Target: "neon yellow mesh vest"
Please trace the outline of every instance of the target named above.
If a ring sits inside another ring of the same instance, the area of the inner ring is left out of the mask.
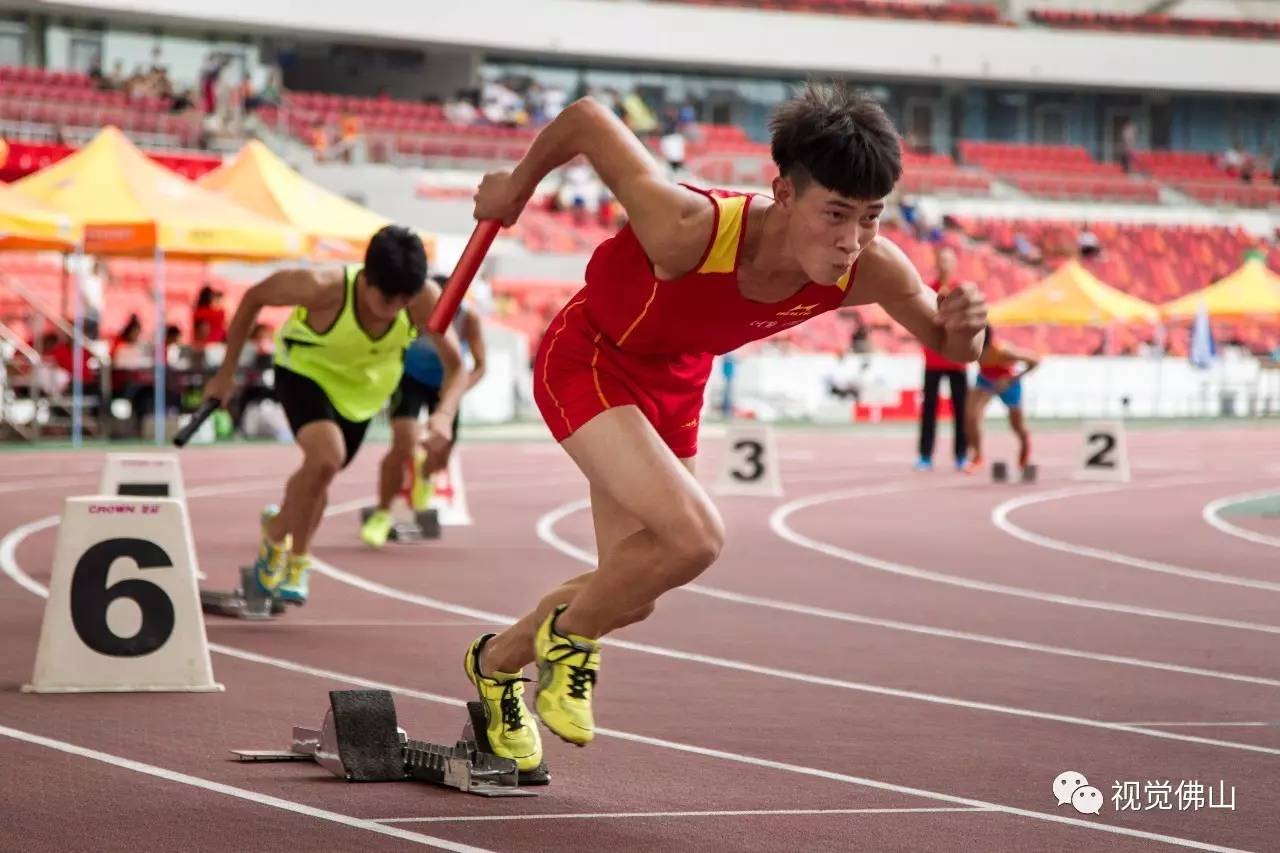
[[[311,328],[307,323],[308,310],[302,306],[297,306],[277,333],[274,363],[315,381],[325,392],[339,414],[352,421],[360,422],[372,418],[396,389],[402,375],[404,350],[418,333],[405,310],[400,312],[385,334],[375,340],[358,323],[355,308],[355,281],[362,265],[346,266],[344,303],[336,319],[327,331],[320,333]]]

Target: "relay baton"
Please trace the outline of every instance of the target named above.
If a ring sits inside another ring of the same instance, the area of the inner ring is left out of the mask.
[[[209,399],[202,403],[185,426],[176,433],[173,439],[174,445],[179,448],[184,447],[208,418],[221,406],[221,401],[216,399]]]
[[[428,322],[428,330],[442,335],[451,323],[459,306],[489,249],[503,225],[499,220],[480,220],[477,224],[444,288]]]

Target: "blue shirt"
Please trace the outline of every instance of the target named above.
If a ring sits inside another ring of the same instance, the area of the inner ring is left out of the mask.
[[[428,335],[423,334],[414,339],[404,352],[404,372],[416,381],[429,387],[438,388],[443,384],[444,370],[433,339]],[[463,355],[467,354],[469,349],[464,330],[467,308],[460,306],[456,314],[452,325],[459,338]]]

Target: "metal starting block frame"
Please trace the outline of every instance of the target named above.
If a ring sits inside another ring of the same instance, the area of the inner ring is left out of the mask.
[[[242,566],[240,570],[240,587],[228,592],[200,590],[202,612],[251,620],[268,620],[284,612],[286,606],[281,601],[260,591],[254,576],[255,569],[251,566],[246,567]]]
[[[485,797],[537,796],[525,786],[550,784],[550,777],[545,763],[533,771],[519,772],[515,761],[491,754],[486,734],[487,722],[482,702],[467,702],[470,720],[463,728],[463,737],[452,746],[410,739],[397,722],[392,693],[381,690],[330,691],[331,705],[319,730],[294,726],[291,745],[287,750],[230,750],[241,761],[313,761],[336,776],[351,782],[422,781]]]
[[[996,483],[1004,483],[1010,481],[1010,470],[1007,462],[1000,460],[992,462],[992,480]],[[1021,470],[1021,482],[1026,483],[1036,483],[1038,472],[1036,464],[1029,464]]]
[[[394,507],[392,511],[394,520],[389,537],[389,541],[402,542],[409,542],[439,539],[443,533],[436,509],[432,508],[420,511],[414,511],[407,517]],[[360,510],[360,521],[362,526],[375,511],[376,507],[365,507]]]

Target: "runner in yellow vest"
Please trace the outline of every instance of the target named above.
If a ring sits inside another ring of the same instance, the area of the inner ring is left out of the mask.
[[[255,578],[262,591],[290,604],[306,603],[309,548],[326,506],[328,489],[335,475],[353,460],[371,420],[397,388],[402,374],[404,351],[426,323],[441,291],[427,280],[427,262],[422,242],[414,232],[399,226],[386,226],[371,238],[363,265],[315,270],[300,269],[277,272],[247,291],[230,325],[223,366],[205,387],[204,398],[228,401],[233,391],[240,354],[262,306],[297,306],[277,334],[273,387],[305,458],[287,483],[282,505],[264,509]],[[446,465],[453,438],[452,424],[464,387],[460,348],[452,330],[443,336],[432,334],[445,371],[438,404],[427,423],[428,466],[434,470]]]

